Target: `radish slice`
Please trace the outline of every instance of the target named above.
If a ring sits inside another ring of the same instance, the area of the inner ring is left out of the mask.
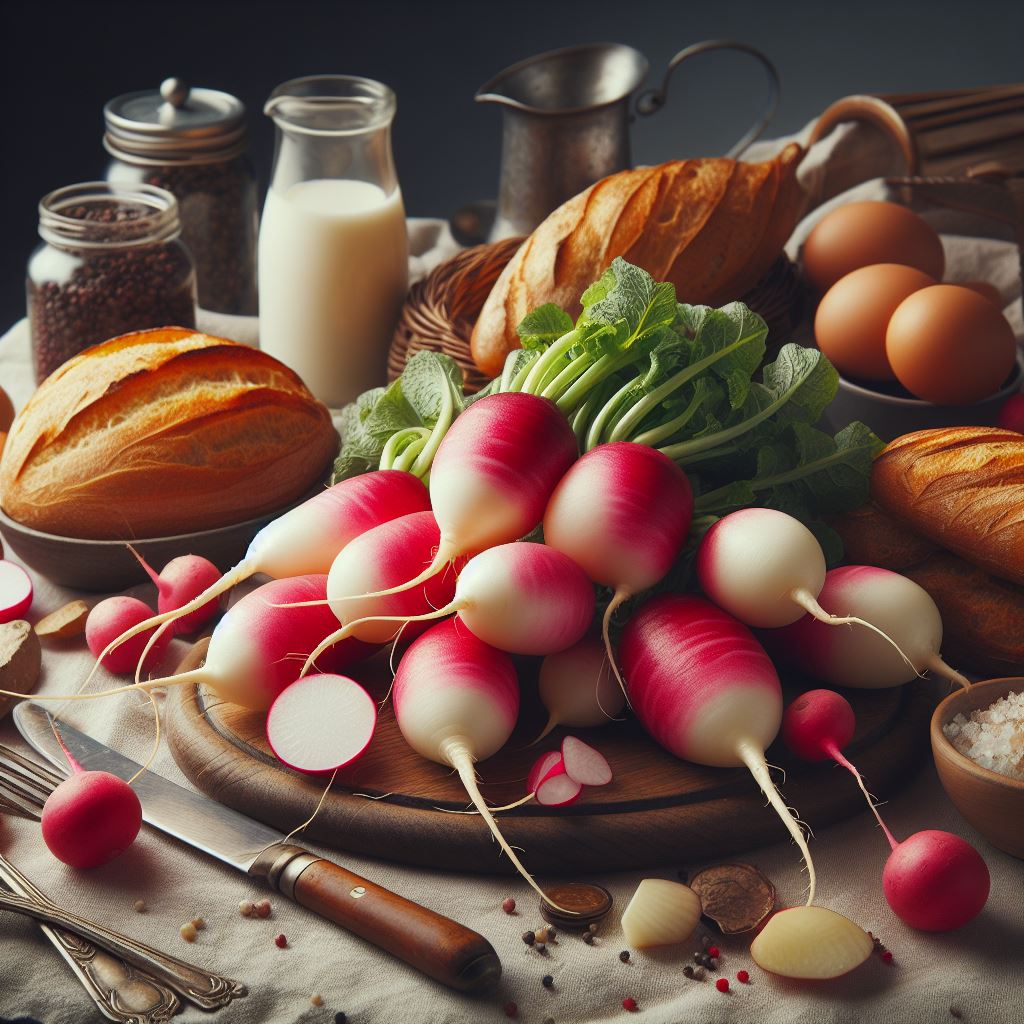
[[[540,756],[535,762],[529,773],[527,781],[527,790],[532,793],[536,791],[539,785],[562,760],[561,754],[557,751],[550,751]]]
[[[0,623],[6,623],[21,618],[31,605],[33,598],[33,590],[30,577],[20,566],[10,561],[0,559]]]
[[[377,710],[375,702],[359,684],[346,676],[322,674],[304,677],[282,691],[269,710],[266,726],[267,739],[275,755],[287,766],[305,773],[326,773],[345,766],[359,757],[367,748],[375,730]]]
[[[581,784],[571,779],[564,771],[564,765],[559,768],[553,769],[537,788],[535,795],[538,803],[544,806],[558,807],[568,805],[576,801],[579,797],[583,788]]]
[[[563,740],[561,753],[565,772],[574,781],[585,786],[603,786],[612,781],[612,771],[607,761],[597,750],[575,737],[567,736]]]

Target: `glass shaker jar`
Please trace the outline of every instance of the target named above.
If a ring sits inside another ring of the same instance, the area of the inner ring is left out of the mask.
[[[39,204],[39,233],[44,242],[30,256],[27,271],[27,301],[31,342],[37,384],[73,356],[92,345],[131,331],[171,325],[195,328],[196,277],[191,258],[181,239],[177,202],[169,192],[146,184],[129,188],[97,181],[64,187],[45,196]]]
[[[236,98],[221,91],[188,87],[181,79],[169,78],[158,89],[127,94],[111,100],[104,108],[106,127],[104,145],[113,158],[107,169],[107,181],[128,184],[146,183],[167,189],[178,199],[183,238],[196,262],[199,306],[208,311],[251,315],[256,313],[256,252],[258,200],[254,169],[246,151],[245,106]]]
[[[321,76],[292,80],[276,88],[264,108],[278,128],[273,173],[265,204],[259,242],[260,347],[295,370],[317,398],[332,408],[346,404],[368,389],[385,383],[387,352],[408,284],[408,246],[404,209],[391,149],[390,130],[396,107],[394,92],[379,82],[351,76]]]

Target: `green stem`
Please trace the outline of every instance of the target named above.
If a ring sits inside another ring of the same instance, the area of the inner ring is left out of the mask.
[[[452,385],[449,381],[445,394],[445,400],[440,414],[427,440],[415,460],[410,471],[415,475],[421,477],[429,472],[434,457],[454,418],[455,406],[455,398]]]
[[[407,428],[398,431],[389,438],[383,449],[379,464],[379,469],[388,469],[395,468],[395,463],[403,452],[418,439],[426,439],[430,433],[430,429],[423,427]]]
[[[579,340],[579,333],[578,329],[573,329],[558,339],[533,362],[520,390],[532,393],[539,394],[545,381],[549,378],[552,371],[556,371],[561,360]]]
[[[408,445],[390,465],[389,468],[408,472],[415,472],[413,468],[418,457],[427,443],[427,437],[419,440],[414,441]]]
[[[576,357],[541,390],[541,396],[555,400],[561,392],[583,373],[592,361],[592,357],[587,353],[583,353]]]
[[[585,450],[586,437],[590,420],[595,408],[601,403],[602,395],[600,390],[595,390],[579,408],[573,416],[571,424],[581,450]]]
[[[642,375],[637,375],[615,391],[611,398],[607,400],[593,421],[587,435],[585,448],[589,450],[599,445],[602,441],[606,426],[631,389],[637,385],[642,378]]]
[[[637,353],[628,351],[602,355],[596,360],[556,402],[560,411],[569,416],[591,391],[622,368],[637,360]]]
[[[662,442],[667,440],[684,427],[695,415],[711,395],[710,390],[698,388],[687,407],[677,416],[673,419],[634,436],[632,440],[637,443],[656,448]],[[611,440],[621,439],[613,435]]]

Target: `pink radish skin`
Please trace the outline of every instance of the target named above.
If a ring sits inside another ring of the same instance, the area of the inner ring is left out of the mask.
[[[287,766],[304,773],[319,774],[335,771],[353,762],[365,752],[373,737],[377,716],[376,704],[364,688],[350,678],[338,675],[322,674],[303,678],[290,685],[277,696],[268,713],[266,725],[267,739],[275,756]]]
[[[582,794],[583,785],[569,776],[565,769],[564,763],[560,763],[550,770],[538,786],[534,796],[541,806],[556,807],[564,807],[576,802]]]
[[[747,628],[712,604],[694,596],[662,594],[649,600],[632,616],[623,633],[619,651],[633,709],[644,728],[661,745],[678,757],[709,766],[735,767],[745,764],[799,847],[807,866],[809,878],[808,906],[813,903],[817,881],[804,835],[772,781],[763,754],[778,732],[782,716],[781,686],[770,659]]]
[[[621,685],[609,635],[609,625],[614,611],[628,598],[655,585],[668,573],[685,545],[693,514],[693,494],[688,478],[676,463],[654,448],[631,442],[616,442],[598,446],[585,454],[563,476],[548,503],[543,522],[545,543],[563,552],[579,564],[594,582],[614,589],[614,595],[603,617],[602,632],[608,659]]]
[[[0,558],[0,624],[20,619],[28,612],[33,600],[33,589],[30,577],[20,566],[13,562]]]
[[[563,739],[561,753],[565,772],[573,781],[585,786],[604,786],[612,781],[613,774],[608,762],[597,750],[575,737],[568,736]]]
[[[158,590],[158,613],[174,612],[216,584],[222,576],[221,572],[212,562],[198,555],[185,555],[172,559],[158,575],[139,553],[129,545],[130,549]],[[213,599],[193,613],[184,616],[174,622],[173,632],[178,635],[187,635],[198,631],[219,613],[219,600]]]
[[[142,822],[141,806],[135,791],[120,778],[101,771],[84,771],[72,763],[75,772],[56,787],[46,800],[41,816],[42,836],[48,848],[56,858],[74,868],[87,869],[105,864],[128,848],[137,836]]]
[[[162,634],[143,659],[143,651],[156,632],[156,627],[136,635],[129,641],[104,654],[112,640],[138,624],[146,621],[152,614],[150,607],[136,597],[116,596],[99,601],[89,612],[86,623],[86,641],[91,652],[107,670],[115,674],[131,674],[139,664],[143,671],[153,671],[163,659],[171,639],[170,634]]]
[[[832,691],[819,689],[804,693],[790,704],[785,711],[782,724],[782,736],[787,746],[802,760],[817,761],[834,758],[834,753],[847,745],[853,737],[856,724],[853,708],[846,699]]]
[[[375,598],[419,586],[457,557],[476,553],[523,538],[540,522],[552,491],[578,455],[577,442],[570,425],[551,400],[527,393],[512,392],[490,395],[479,400],[458,416],[438,447],[430,471],[430,502],[442,534],[433,562],[415,577],[398,586],[366,595]]]
[[[327,573],[340,550],[350,541],[378,524],[412,513],[431,509],[429,495],[423,483],[412,474],[396,470],[380,470],[348,479],[325,490],[274,520],[256,534],[242,561],[203,592],[175,611],[163,612],[129,628],[107,646],[112,649],[153,626],[173,622],[194,612],[247,578],[260,573],[279,579]]]
[[[411,645],[400,662],[395,677],[393,695],[395,719],[406,741],[421,757],[456,769],[469,797],[506,855],[529,885],[547,902],[545,895],[505,839],[480,792],[473,764],[494,755],[509,739],[519,712],[519,687],[515,669],[510,656],[479,640],[454,618],[432,626]]]
[[[541,543],[517,542],[491,548],[468,560],[459,576],[452,601],[433,611],[415,616],[372,616],[352,621],[323,640],[307,662],[307,667],[329,644],[361,632],[366,626],[395,630],[391,623],[414,624],[439,619],[456,612],[467,630],[486,643],[508,653],[543,655],[566,649],[579,641],[589,628],[594,615],[595,601],[593,586],[584,572],[569,557]],[[380,596],[358,598],[360,602],[381,600]]]
[[[966,688],[968,680],[945,663],[939,655],[943,632],[940,612],[932,599],[920,585],[896,572],[870,566],[842,566],[828,572],[817,600],[824,608],[845,615],[866,617],[896,643],[910,664],[882,637],[858,629],[834,630],[807,614],[779,631],[771,642],[805,673],[830,685],[863,688],[879,688],[901,685],[915,678],[916,673],[930,669]]]
[[[527,790],[531,793],[535,792],[540,783],[545,779],[552,770],[560,766],[562,760],[560,751],[551,751],[541,755],[534,763],[527,778]]]

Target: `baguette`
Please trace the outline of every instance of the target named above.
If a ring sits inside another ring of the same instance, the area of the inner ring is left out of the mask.
[[[338,443],[328,410],[313,398],[296,374],[270,356],[244,345],[179,328],[165,328],[126,335],[93,347],[64,364],[45,381],[15,419],[0,461],[0,504],[7,515],[23,525],[54,534],[88,539],[128,539],[164,536],[219,527],[274,512],[301,497],[326,474]]]
[[[919,431],[899,437],[885,448],[876,459],[872,470],[871,495],[877,504],[918,533],[998,577],[1024,585],[1024,435],[996,427],[955,427]]]
[[[767,273],[797,223],[804,197],[795,172],[804,152],[798,144],[790,144],[772,162],[746,163],[721,158],[675,161],[651,167],[620,172],[601,180],[554,211],[524,243],[498,278],[474,327],[471,345],[473,359],[482,372],[492,377],[500,373],[507,354],[520,346],[516,328],[529,311],[551,301],[576,316],[582,293],[618,255],[646,269],[657,281],[672,281],[680,301],[717,305],[741,297]]]

